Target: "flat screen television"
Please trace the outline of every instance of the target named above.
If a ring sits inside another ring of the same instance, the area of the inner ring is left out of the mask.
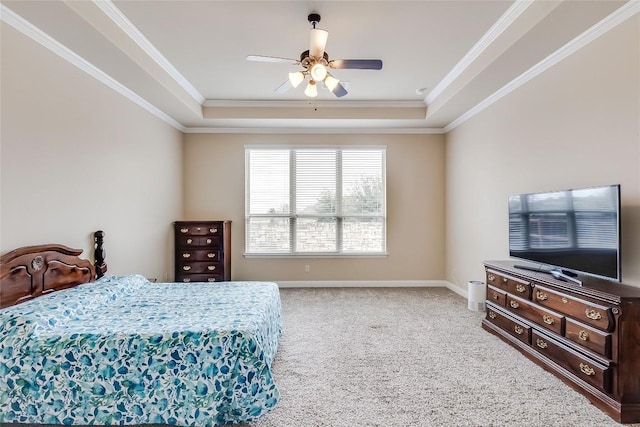
[[[607,185],[605,186],[513,195],[509,197],[509,251],[511,257],[542,264],[538,267],[528,269],[545,270],[558,278],[570,279],[579,273],[615,281],[621,281],[620,185]]]

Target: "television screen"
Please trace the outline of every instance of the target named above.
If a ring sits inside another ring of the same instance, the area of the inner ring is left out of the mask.
[[[509,249],[511,257],[522,259],[544,264],[554,269],[575,273],[582,273],[611,280],[621,281],[620,250],[620,185],[609,185],[600,187],[515,195],[509,197]]]

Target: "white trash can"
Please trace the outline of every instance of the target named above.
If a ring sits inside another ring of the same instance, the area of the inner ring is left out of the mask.
[[[468,281],[468,309],[475,311],[485,311],[486,288],[484,282],[480,281]]]

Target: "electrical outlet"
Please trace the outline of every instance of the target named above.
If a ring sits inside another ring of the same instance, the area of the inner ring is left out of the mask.
[[[308,273],[309,271],[310,273],[310,265],[308,264],[306,264],[304,268],[304,271]]]

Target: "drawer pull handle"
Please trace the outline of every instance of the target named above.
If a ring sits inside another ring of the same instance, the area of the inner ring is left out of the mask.
[[[580,371],[589,376],[591,376],[595,375],[595,370],[587,365],[587,364],[580,363]]]
[[[496,317],[496,313],[492,311],[489,311],[488,315],[491,319],[495,319]]]
[[[536,345],[540,348],[544,349],[548,347],[548,344],[542,339],[538,338],[536,341]]]
[[[188,244],[190,244],[194,241],[191,239],[187,239],[186,242]]]
[[[555,323],[555,320],[551,317],[547,315],[543,315],[543,321],[545,324],[552,325]]]
[[[212,242],[212,240],[211,239],[207,239],[206,243],[207,241],[207,244],[211,244]]]
[[[515,309],[519,308],[519,304],[518,302],[514,300],[510,300],[510,306]]]
[[[214,266],[209,266],[207,267],[209,271],[213,271],[217,268]]]
[[[580,330],[578,334],[578,337],[580,340],[587,341],[589,340],[589,336],[588,332],[584,331],[585,330]]]
[[[499,294],[497,292],[493,291],[492,290],[492,294],[491,294],[493,299],[498,300],[499,298]]]
[[[217,228],[210,228],[209,230],[210,232],[215,234],[216,232],[217,234],[218,230]]]
[[[568,299],[564,297],[561,299],[562,303],[566,304],[568,303]]]
[[[548,299],[548,295],[545,293],[541,291],[537,291],[536,296],[539,301],[544,301]]]
[[[208,280],[207,278],[208,282],[214,282],[217,280],[214,278],[208,278]]]
[[[521,335],[524,331],[524,330],[521,326],[517,325],[515,325],[514,328],[514,332],[519,335]]]
[[[182,254],[183,258],[190,258],[191,254],[189,253],[184,253]]]
[[[191,266],[183,266],[183,270],[186,271],[187,271],[191,270]]]
[[[507,283],[508,279],[506,278],[502,278],[503,283]]]
[[[516,291],[520,293],[522,293],[526,292],[526,286],[522,284],[517,284],[516,287]]]
[[[602,317],[601,313],[595,310],[591,309],[586,309],[585,312],[586,317],[592,320],[600,320]]]
[[[215,258],[215,253],[208,253],[207,256],[209,258]]]
[[[180,229],[181,233],[186,233],[190,230],[187,228],[182,228]]]
[[[183,278],[183,282],[189,282],[192,280],[189,278]]]
[[[495,280],[495,276],[492,274],[490,274],[487,276],[488,280],[488,281],[493,282]]]

